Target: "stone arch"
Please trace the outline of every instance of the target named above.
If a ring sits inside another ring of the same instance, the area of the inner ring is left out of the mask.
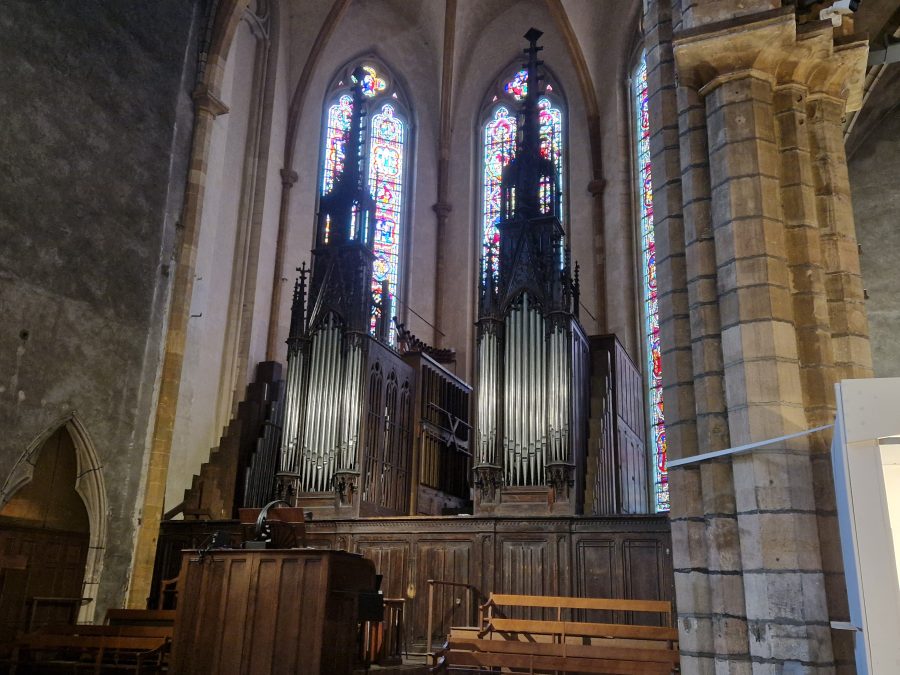
[[[90,597],[92,601],[81,607],[78,618],[79,622],[88,622],[93,620],[106,543],[108,523],[108,503],[101,462],[95,446],[82,422],[73,412],[52,424],[32,440],[16,463],[0,489],[0,508],[6,505],[12,496],[32,480],[35,466],[46,441],[62,427],[69,435],[75,448],[77,464],[75,490],[82,500],[88,515],[90,530],[87,559],[84,574],[82,597]]]

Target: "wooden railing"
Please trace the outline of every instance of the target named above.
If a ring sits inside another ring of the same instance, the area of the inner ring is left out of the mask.
[[[471,624],[473,617],[472,608],[478,606],[478,601],[480,594],[477,588],[471,584],[430,579],[426,581],[428,588],[428,605],[427,622],[426,645],[426,656],[434,656],[433,645],[434,621],[434,596],[435,586],[449,587],[454,588],[466,588],[465,609],[465,620],[467,624]],[[446,635],[447,630],[441,632]]]

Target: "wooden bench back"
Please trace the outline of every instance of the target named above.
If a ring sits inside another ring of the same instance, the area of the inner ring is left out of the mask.
[[[42,628],[38,632],[43,634],[62,635],[97,636],[138,637],[171,638],[173,634],[173,627],[160,625],[134,625],[130,624],[112,625],[79,625],[55,625]]]
[[[166,644],[166,639],[159,637],[130,637],[103,635],[70,635],[31,633],[23,636],[15,642],[16,646],[31,649],[56,649],[65,648],[112,651],[153,651],[163,648]]]
[[[156,610],[122,609],[111,608],[107,610],[105,621],[106,625],[133,625],[156,626],[173,626],[176,614],[176,610]]]
[[[487,605],[492,604],[498,606],[550,608],[638,612],[647,612],[671,615],[671,603],[667,601],[595,598],[586,598],[559,596],[546,596],[518,595],[491,593]]]
[[[646,613],[656,614],[662,617],[664,626],[672,627],[672,607],[669,601],[572,597],[560,596],[548,596],[518,595],[491,593],[487,602],[482,607],[488,618],[493,618],[493,608],[511,607],[524,608],[557,609],[557,620],[563,620],[562,610],[583,610]]]

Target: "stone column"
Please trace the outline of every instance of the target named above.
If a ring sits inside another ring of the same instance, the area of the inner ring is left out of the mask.
[[[768,439],[832,421],[833,383],[843,362],[847,373],[865,374],[867,347],[855,244],[846,185],[838,112],[855,103],[865,64],[864,45],[835,46],[829,23],[799,32],[792,10],[764,0],[730,3],[719,0],[681,0],[682,33],[673,39],[678,71],[682,186],[687,282],[694,356],[693,390],[697,414],[698,446],[703,451]],[[704,551],[694,529],[688,539],[693,560],[705,560],[706,581],[676,579],[680,626],[703,623],[685,611],[684,596],[695,609],[697,597],[706,598],[713,632],[709,654],[688,654],[686,670],[705,672],[710,659],[718,672],[832,672],[853,657],[843,644],[834,645],[828,621],[845,617],[846,606],[828,457],[829,434],[766,447],[724,462],[699,465]],[[689,504],[697,514],[695,483],[672,481],[673,545],[678,555],[674,505]],[[716,393],[724,390],[728,421],[716,407]]]
[[[685,232],[687,283],[690,310],[698,447],[700,453],[726,449],[730,443],[726,404],[721,339],[721,322],[718,301],[718,278],[711,208],[711,192],[705,104],[696,89],[683,86],[678,88],[678,100]],[[749,672],[749,654],[740,556],[734,555],[739,539],[731,461],[724,459],[704,463],[694,468],[700,472],[702,499],[702,518],[708,550],[706,575],[710,594],[709,615],[713,638],[712,653],[728,655],[730,661],[729,672]],[[679,611],[683,623],[689,617]]]
[[[821,91],[813,91],[809,97],[808,108],[813,175],[826,275],[826,287],[835,363],[838,379],[872,377],[872,367],[863,289],[852,209],[842,126],[846,101]]]
[[[807,116],[807,86],[797,83],[786,83],[775,89],[776,133],[780,154],[782,207],[786,231],[787,247],[804,404],[808,423],[812,426],[831,424],[835,415],[834,387],[836,376],[821,238],[816,205],[816,195],[810,149],[810,125]],[[830,434],[826,431],[810,436],[811,461],[817,521],[829,619],[834,620],[850,620],[844,581],[830,453]],[[836,663],[853,663],[853,636],[845,631],[831,631]]]
[[[803,403],[779,189],[778,151],[774,131],[772,78],[761,72],[745,70],[715,79],[705,87],[713,194],[713,222],[718,263],[723,355],[731,441],[734,445],[775,437],[807,427]],[[804,440],[769,447],[733,460],[735,503],[737,509],[750,653],[756,663],[779,662],[827,667],[833,662],[815,518],[811,471]]]

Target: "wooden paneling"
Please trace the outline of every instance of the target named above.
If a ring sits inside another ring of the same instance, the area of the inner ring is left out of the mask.
[[[29,613],[33,597],[81,598],[89,538],[88,533],[76,533],[37,528],[7,526],[0,529],[0,556],[7,557],[21,556],[27,561],[25,570],[7,569],[0,571],[0,643],[10,642],[18,631],[28,629]],[[66,623],[72,619],[70,605],[44,604],[36,607],[33,624],[38,626],[48,623]]]
[[[184,553],[172,658],[172,671],[180,673],[250,674],[263,673],[351,673],[356,661],[357,593],[374,589],[374,566],[362,557],[343,552],[302,550],[258,551],[230,550],[210,552],[202,556],[190,551]]]
[[[389,542],[373,542],[365,540],[356,541],[354,550],[374,563],[377,574],[383,575],[381,588],[386,598],[405,598],[409,582],[410,562],[410,546],[407,541]]]
[[[411,649],[424,647],[427,619],[427,579],[472,584],[484,601],[490,592],[571,596],[674,600],[669,528],[667,516],[525,518],[521,519],[458,517],[420,517],[325,521],[314,521],[307,523],[308,543],[313,546],[342,548],[358,552],[375,562],[376,572],[384,575],[383,588],[387,597],[405,597],[406,639]],[[239,528],[227,522],[206,523],[202,532],[190,534],[191,523],[172,521],[163,523],[160,542],[159,564],[172,558],[173,541],[193,541],[206,539],[211,531]],[[435,633],[453,623],[466,624],[464,591],[443,589],[435,593]],[[174,576],[178,570],[158,571],[159,576]]]

